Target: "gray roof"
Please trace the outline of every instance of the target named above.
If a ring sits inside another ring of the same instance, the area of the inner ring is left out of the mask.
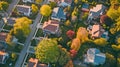
[[[66,17],[66,14],[64,12],[62,7],[57,7],[53,9],[53,12],[51,17],[59,19],[64,19],[65,21]]]
[[[22,5],[18,5],[17,4],[16,9],[20,12],[28,13],[29,12],[31,7],[30,6]]]
[[[9,25],[13,25],[15,22],[16,18],[3,18],[4,22],[8,24]]]
[[[104,14],[106,7],[103,5],[102,4],[98,4],[98,6],[97,4],[95,8],[94,6],[91,10],[90,8],[90,15],[91,13],[93,17],[99,17],[99,16]]]

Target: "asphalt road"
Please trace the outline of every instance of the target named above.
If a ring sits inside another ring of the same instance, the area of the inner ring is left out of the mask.
[[[12,0],[12,2],[9,6],[7,12],[8,16],[7,14],[6,17],[9,17],[14,9],[15,9],[16,6],[20,0]]]
[[[15,67],[22,67],[23,62],[27,53],[27,52],[28,47],[29,49],[30,43],[34,35],[37,28],[37,25],[42,17],[41,13],[40,15],[38,11],[38,14],[33,24],[31,32],[27,38],[24,44],[24,48],[23,48],[17,61],[16,62]],[[45,4],[47,3],[47,0],[46,0],[42,3]]]
[[[31,40],[37,28],[36,27],[39,22],[39,21],[41,17],[41,16],[38,12],[37,18],[36,18],[34,23],[30,34],[26,40],[24,44],[24,47],[20,54],[20,55],[15,65],[15,67],[21,67],[22,64],[26,55],[27,51],[27,50],[30,45]]]

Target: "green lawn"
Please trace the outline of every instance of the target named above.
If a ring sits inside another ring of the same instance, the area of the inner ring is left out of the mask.
[[[3,28],[3,29],[10,30],[14,27],[6,24],[5,24]]]
[[[42,29],[38,29],[38,30],[35,37],[43,37],[44,35]]]
[[[23,48],[23,46],[18,44],[17,44],[14,49],[13,51],[16,52],[20,53]]]

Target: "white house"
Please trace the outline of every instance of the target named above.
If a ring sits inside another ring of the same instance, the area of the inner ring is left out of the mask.
[[[90,22],[94,19],[98,18],[102,15],[105,14],[106,7],[104,5],[100,4],[99,4],[97,5],[96,6],[96,7],[91,8],[89,12],[88,21],[89,22]]]
[[[16,8],[18,12],[26,16],[30,16],[31,12],[31,7],[30,6],[22,5],[17,5]]]
[[[27,2],[33,3],[35,1],[33,0],[21,0],[26,3]]]
[[[84,62],[88,64],[91,63],[95,65],[104,64],[105,62],[106,57],[104,53],[101,53],[99,49],[94,48],[90,48],[89,50],[88,48],[87,54],[85,56]]]
[[[48,0],[48,4],[49,2],[53,2],[57,3],[58,6],[66,7],[67,6],[71,6],[73,0]]]

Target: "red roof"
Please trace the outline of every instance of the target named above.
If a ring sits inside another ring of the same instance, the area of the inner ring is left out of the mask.
[[[40,63],[39,63],[38,59],[32,58],[29,59],[28,67],[48,67],[48,65]]]
[[[43,26],[43,30],[46,30],[50,32],[54,32],[54,34],[57,30],[59,26],[59,22],[54,20],[49,20],[48,22],[44,22]]]
[[[0,35],[0,41],[7,41],[5,40],[7,37],[7,33],[1,32]]]

